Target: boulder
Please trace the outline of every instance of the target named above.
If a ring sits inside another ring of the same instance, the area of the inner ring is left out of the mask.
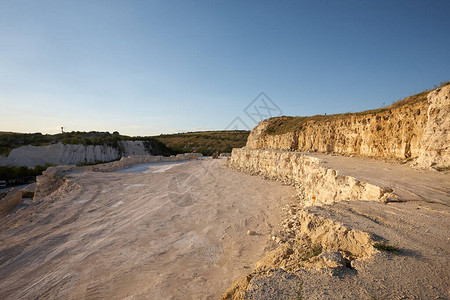
[[[22,198],[22,190],[12,189],[4,198],[0,199],[0,217],[2,217],[11,211],[21,202]]]

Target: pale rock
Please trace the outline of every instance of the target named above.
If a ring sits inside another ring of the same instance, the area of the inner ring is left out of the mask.
[[[345,267],[346,264],[344,259],[339,251],[328,251],[321,253],[317,258],[319,268],[320,267],[325,266],[325,267],[334,268]]]
[[[421,142],[422,146],[419,157],[417,161],[418,166],[423,167],[446,168],[450,168],[450,85],[449,85],[433,91],[429,94],[428,99],[427,123],[425,127]]]
[[[232,150],[232,155],[228,163],[229,166],[247,173],[256,174],[273,179],[278,179],[290,182],[294,186],[302,182],[300,191],[304,198],[303,202],[304,206],[313,205],[331,204],[334,202],[344,200],[370,200],[381,201],[389,195],[391,190],[388,188],[381,187],[357,180],[353,177],[340,175],[337,171],[323,167],[320,159],[305,155],[299,152],[241,148],[236,148]],[[288,213],[290,209],[286,209]]]
[[[52,164],[57,165],[68,165],[82,163],[93,163],[99,160],[103,162],[116,160],[122,157],[137,155],[148,155],[149,153],[143,141],[120,141],[118,148],[106,145],[90,145],[86,146],[79,144],[64,144],[60,142],[46,146],[35,146],[31,145],[23,146],[13,149],[7,157],[0,157],[0,165],[9,166],[21,166],[34,167],[38,165]]]
[[[13,189],[8,192],[8,193],[4,198],[0,199],[0,217],[2,217],[12,210],[21,202],[22,198],[22,190]]]
[[[419,95],[412,99],[407,99],[402,103],[379,110],[364,112],[358,114],[316,117],[306,117],[301,126],[283,134],[273,134],[269,128],[272,123],[281,120],[288,122],[290,117],[283,117],[273,118],[261,121],[250,133],[245,148],[252,149],[295,150],[305,152],[318,152],[356,156],[365,156],[383,159],[397,159],[410,160],[417,159],[417,166],[422,167],[448,168],[450,164],[450,84],[432,91],[427,95]]]

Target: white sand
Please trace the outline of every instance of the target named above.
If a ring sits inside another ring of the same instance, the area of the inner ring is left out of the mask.
[[[274,246],[268,237],[272,229],[281,218],[281,206],[292,200],[294,189],[228,169],[224,166],[225,160],[204,160],[173,164],[159,165],[158,173],[148,173],[98,173],[88,172],[71,175],[80,188],[19,211],[0,220],[0,288],[3,299],[35,298],[82,299],[104,298],[115,299],[133,298],[146,299],[218,299],[235,278],[247,273],[256,261],[262,257],[266,249]],[[247,236],[247,230],[257,231],[258,235]]]
[[[235,279],[250,272],[266,251],[275,247],[269,236],[283,218],[282,208],[291,201],[295,192],[293,188],[228,169],[224,166],[225,160],[204,160],[173,164],[163,164],[139,169],[142,173],[104,173],[84,172],[71,175],[71,180],[80,188],[58,192],[39,204],[26,207],[0,220],[0,288],[2,299],[36,298],[77,299],[217,299]],[[364,159],[323,156],[325,166],[376,184],[392,186],[408,202],[386,204],[370,201],[346,201],[323,207],[309,207],[308,211],[353,228],[369,232],[386,240],[390,244],[401,249],[402,255],[379,254],[369,259],[355,262],[354,269],[324,270],[299,270],[303,299],[312,299],[445,299],[450,297],[448,286],[450,279],[449,258],[450,240],[448,236],[450,199],[449,174],[412,170],[406,166]],[[262,282],[267,288],[290,289],[296,294],[299,288],[299,283],[278,285],[275,277]],[[264,288],[254,291],[253,299],[261,299]],[[247,230],[255,231],[257,235],[247,235]]]
[[[138,164],[126,169],[122,169],[117,171],[117,172],[122,173],[157,173],[164,172],[168,170],[177,165],[187,162],[188,161],[179,161],[177,162],[170,162],[152,163]]]

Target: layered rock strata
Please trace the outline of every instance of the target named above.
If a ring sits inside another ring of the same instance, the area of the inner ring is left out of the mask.
[[[430,92],[428,99],[427,122],[422,136],[420,153],[417,162],[418,166],[431,166],[444,169],[450,167],[450,85]]]
[[[391,189],[377,186],[372,184],[360,181],[353,177],[349,176],[342,176],[335,170],[324,168],[320,163],[320,159],[305,155],[299,152],[272,150],[261,150],[255,149],[235,148],[228,162],[229,166],[235,169],[248,173],[260,175],[269,179],[277,180],[298,187],[304,199],[304,205],[313,205],[330,204],[336,201],[345,200],[369,200],[382,201],[394,196]]]
[[[258,126],[253,129],[247,141],[246,148],[255,149],[267,149],[330,152],[348,155],[357,155],[388,159],[417,159],[418,166],[425,167],[446,168],[450,166],[450,84],[432,91],[419,94],[382,109],[352,114],[305,117],[280,117],[261,121]]]
[[[67,165],[82,163],[93,163],[99,161],[111,161],[128,156],[135,155],[162,154],[152,150],[151,144],[144,144],[144,141],[119,141],[117,147],[106,145],[94,145],[68,144],[58,143],[46,146],[23,146],[13,149],[7,157],[0,157],[0,165],[24,166],[31,167],[48,164]]]

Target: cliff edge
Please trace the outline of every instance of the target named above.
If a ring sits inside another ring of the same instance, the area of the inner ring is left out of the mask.
[[[162,148],[159,143],[155,142],[143,141],[138,140],[136,141],[119,141],[116,147],[107,144],[99,145],[65,144],[61,142],[45,146],[37,146],[29,145],[16,148],[11,151],[8,157],[0,157],[0,166],[4,165],[9,166],[21,166],[34,167],[37,165],[54,164],[59,165],[68,165],[82,163],[108,162],[132,155],[168,155],[167,149]]]
[[[450,132],[450,84],[429,92],[425,92],[406,98],[387,107],[363,112],[332,115],[323,115],[308,117],[277,117],[261,121],[251,132],[245,148],[256,149],[267,149],[321,152],[363,156],[385,159],[398,159],[412,161],[419,167],[442,169],[447,169],[450,165],[450,153],[449,148]]]

